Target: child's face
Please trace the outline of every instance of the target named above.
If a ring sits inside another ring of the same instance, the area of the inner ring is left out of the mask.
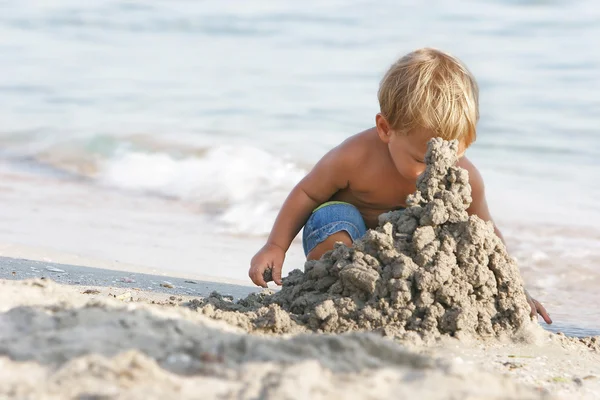
[[[424,160],[425,154],[427,150],[427,143],[433,134],[423,129],[419,129],[407,134],[400,134],[393,132],[389,137],[388,146],[392,160],[400,174],[406,179],[410,181],[416,181],[417,177],[423,173],[426,167]]]
[[[385,118],[381,114],[377,114],[376,121],[376,126],[378,134],[381,140],[388,145],[390,156],[399,173],[406,179],[410,181],[415,181],[425,170],[426,166],[424,160],[428,142],[435,135],[433,131],[423,128],[418,128],[411,131],[407,134],[404,134],[393,131]],[[465,145],[459,144],[459,159],[464,155]]]

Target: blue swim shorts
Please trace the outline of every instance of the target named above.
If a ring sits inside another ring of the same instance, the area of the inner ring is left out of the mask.
[[[337,201],[331,201],[323,204],[314,210],[304,226],[303,235],[303,247],[306,256],[319,244],[330,236],[341,231],[347,231],[353,242],[362,237],[366,233],[367,228],[361,214],[356,207],[348,203]]]

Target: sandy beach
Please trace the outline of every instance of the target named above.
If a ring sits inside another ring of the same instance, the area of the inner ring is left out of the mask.
[[[89,268],[90,275],[98,286],[58,284],[50,279],[0,280],[0,397],[12,399],[130,399],[199,398],[276,399],[381,399],[400,396],[429,399],[596,399],[600,394],[600,340],[579,340],[536,329],[537,334],[525,343],[510,341],[466,341],[447,338],[429,346],[398,342],[369,333],[277,335],[258,332],[251,334],[223,322],[209,319],[188,307],[189,300],[198,297],[186,295],[177,278],[167,278],[176,286],[144,290],[113,284],[104,271]],[[1,259],[2,274],[19,275],[44,265],[36,262]],[[203,290],[217,289],[223,294],[240,294],[253,288],[207,282]],[[57,272],[45,271],[42,275],[47,276]]]

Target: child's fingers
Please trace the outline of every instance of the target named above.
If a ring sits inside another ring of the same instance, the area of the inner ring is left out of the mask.
[[[254,284],[261,287],[266,288],[267,286],[266,282],[264,282],[263,275],[261,268],[260,268],[255,265],[253,266],[252,266],[249,272],[249,276]]]
[[[546,310],[542,304],[537,301],[535,301],[537,311],[542,317],[547,324],[552,324],[552,321]]]
[[[255,284],[261,287],[266,288],[268,287],[267,283],[264,280],[262,275],[264,274],[260,273],[257,273],[254,278],[253,281]]]
[[[273,266],[272,273],[273,280],[277,285],[281,286],[282,284],[281,276],[282,274],[282,265],[278,264],[276,264]]]
[[[537,310],[535,302],[531,299],[528,299],[528,303],[530,307],[530,318],[535,319],[533,318],[537,318]]]

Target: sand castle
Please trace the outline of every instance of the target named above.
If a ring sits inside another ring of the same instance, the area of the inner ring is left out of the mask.
[[[404,338],[412,336],[429,339],[442,335],[487,337],[513,333],[529,321],[529,308],[516,262],[508,254],[502,241],[495,235],[493,225],[467,213],[472,198],[467,171],[456,166],[458,143],[435,138],[430,141],[425,159],[427,169],[418,179],[416,192],[408,197],[406,209],[381,215],[379,227],[370,231],[351,248],[340,244],[317,261],[307,261],[304,272],[295,269],[283,281],[283,289],[271,295],[254,294],[236,303],[217,294],[194,304],[204,313],[214,318],[223,319],[249,330],[279,333],[309,331],[337,333],[352,331],[376,331],[388,336]]]

